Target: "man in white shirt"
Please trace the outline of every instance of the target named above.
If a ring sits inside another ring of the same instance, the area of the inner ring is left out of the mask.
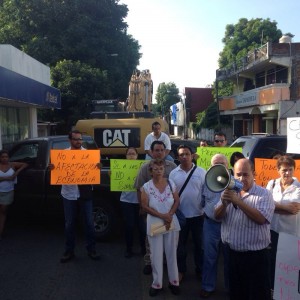
[[[65,263],[71,260],[75,257],[74,253],[75,243],[75,228],[78,209],[80,209],[83,215],[85,230],[85,236],[87,253],[90,258],[97,261],[100,258],[95,249],[96,247],[95,231],[93,215],[92,186],[86,185],[62,185],[61,194],[63,201],[65,221],[65,237],[66,235],[65,251],[60,261],[61,263]],[[78,130],[74,130],[69,133],[70,150],[87,150],[82,147],[82,134]],[[56,167],[54,165],[50,164],[50,168]]]
[[[221,220],[216,220],[214,215],[215,211],[215,206],[219,201],[221,196],[221,192],[211,192],[206,185],[204,189],[202,202],[203,204],[204,215],[203,234],[203,248],[204,252],[203,261],[203,268],[201,288],[200,293],[200,297],[207,298],[215,291],[217,281],[218,263],[219,253],[221,249],[224,257],[224,277],[225,289],[229,290],[228,275],[228,249],[221,241]],[[225,155],[221,154],[215,154],[211,160],[211,166],[220,165],[224,165],[228,170],[228,161]]]
[[[201,276],[202,270],[202,262],[203,258],[202,241],[203,213],[203,209],[201,204],[202,200],[202,195],[205,184],[205,177],[206,171],[200,167],[196,167],[180,196],[180,204],[179,208],[186,217],[186,224],[180,231],[177,255],[179,275],[181,280],[187,269],[186,263],[187,253],[186,245],[188,240],[189,232],[191,231],[194,247],[194,254],[195,270],[197,275]],[[189,146],[183,145],[178,146],[178,158],[180,162],[180,165],[170,173],[169,178],[174,181],[178,192],[180,191],[185,182],[195,165],[192,160],[193,158],[193,151]]]
[[[145,159],[147,160],[151,160],[153,158],[153,154],[151,148],[151,144],[155,141],[162,141],[166,147],[165,151],[165,155],[164,159],[170,160],[173,161],[173,159],[169,154],[171,150],[171,142],[169,136],[165,133],[161,131],[161,127],[160,123],[156,121],[152,125],[152,132],[146,136],[144,143],[144,147],[146,155]]]

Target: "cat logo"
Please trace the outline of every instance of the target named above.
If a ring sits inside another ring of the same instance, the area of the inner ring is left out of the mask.
[[[140,129],[138,128],[109,128],[105,129],[99,128],[95,128],[95,130],[94,134],[96,142],[100,148],[119,148],[136,147],[140,147]]]

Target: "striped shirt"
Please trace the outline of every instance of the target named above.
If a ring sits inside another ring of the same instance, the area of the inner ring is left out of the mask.
[[[222,221],[221,230],[221,236],[223,243],[228,244],[231,249],[237,251],[255,251],[264,249],[270,244],[270,224],[274,212],[275,206],[271,192],[253,183],[253,185],[247,193],[246,192],[240,200],[243,201],[248,205],[256,209],[265,217],[266,221],[264,224],[260,225],[252,220],[239,208],[235,209],[232,204],[227,206],[225,215]],[[216,207],[220,206],[223,202],[219,201]]]

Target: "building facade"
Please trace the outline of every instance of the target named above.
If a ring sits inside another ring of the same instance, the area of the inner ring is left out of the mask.
[[[238,136],[262,132],[273,134],[286,134],[287,117],[299,117],[300,109],[300,43],[292,43],[290,36],[283,36],[278,43],[274,43],[270,42],[251,52],[247,56],[225,69],[219,69],[216,73],[216,83],[223,80],[231,80],[234,84],[234,94],[229,97],[218,98],[220,115],[231,115],[233,119],[233,135]]]
[[[171,125],[174,125],[174,136],[181,136],[185,138],[196,138],[196,134],[197,133],[193,132],[191,124],[197,121],[197,113],[201,112],[206,110],[209,105],[214,101],[212,91],[214,90],[211,88],[205,88],[185,87],[183,96],[182,101],[175,104],[170,107],[171,115]]]
[[[0,45],[0,149],[5,148],[9,148],[13,143],[23,139],[38,136],[37,115],[37,108],[61,109],[61,99],[59,90],[50,86],[50,68],[34,59],[23,52],[10,45]]]

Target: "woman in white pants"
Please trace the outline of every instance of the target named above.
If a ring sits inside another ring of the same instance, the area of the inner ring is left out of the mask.
[[[167,264],[169,281],[169,287],[172,293],[176,295],[180,294],[177,262],[177,258],[176,254],[180,227],[175,213],[179,203],[179,199],[174,182],[171,181],[163,177],[164,171],[164,161],[160,160],[152,160],[149,165],[149,169],[153,178],[144,185],[141,190],[141,203],[142,207],[147,214],[147,233],[150,246],[152,267],[153,281],[149,291],[150,296],[155,296],[162,290],[163,274],[163,254],[165,251]]]

